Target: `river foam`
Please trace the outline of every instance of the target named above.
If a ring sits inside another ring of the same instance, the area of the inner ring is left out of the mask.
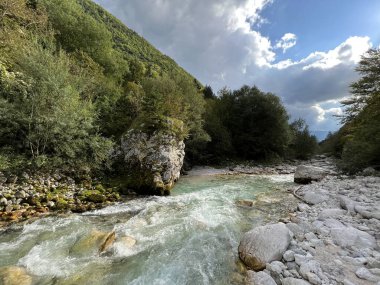
[[[22,230],[14,232],[12,236],[0,236],[0,261],[3,266],[16,264],[23,266],[43,284],[76,284],[74,280],[85,280],[94,284],[210,284],[231,284],[233,277],[236,285],[244,280],[235,263],[238,259],[236,249],[242,233],[251,228],[253,224],[280,216],[282,206],[277,197],[288,194],[283,190],[290,181],[289,176],[257,176],[243,175],[235,176],[186,177],[180,180],[169,197],[150,197],[140,198],[81,215],[73,215],[66,217],[45,218],[25,226]],[[106,232],[115,231],[116,241],[106,254],[91,253],[81,256],[74,256],[70,251],[77,240],[95,229]],[[242,199],[257,200],[259,204],[251,208],[239,207],[236,202]],[[136,241],[134,245],[122,243],[122,236]]]

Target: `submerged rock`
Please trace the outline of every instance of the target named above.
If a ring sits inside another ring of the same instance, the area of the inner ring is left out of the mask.
[[[261,270],[265,268],[267,263],[281,259],[284,253],[290,244],[291,238],[288,228],[282,222],[277,224],[269,225],[256,228],[246,233],[241,240],[238,251],[239,251],[239,256],[246,265],[255,270]]]
[[[84,236],[77,241],[71,249],[71,253],[75,255],[88,255],[96,253],[101,253],[107,251],[111,245],[115,242],[115,232],[111,232],[109,233],[103,232],[96,230],[92,230],[88,235]]]
[[[133,237],[129,236],[125,236],[121,237],[118,241],[120,243],[124,246],[128,248],[130,248],[134,247],[137,242]]]
[[[237,206],[246,207],[252,207],[254,205],[254,201],[250,200],[238,200],[235,202]]]
[[[182,139],[178,138],[173,132],[167,131],[161,131],[150,134],[141,131],[131,130],[122,138],[121,145],[121,152],[123,156],[127,178],[126,185],[142,194],[161,195],[168,195],[175,183],[179,178],[185,155],[185,145]],[[168,119],[167,124],[178,124],[182,127],[182,122]]]
[[[323,179],[328,173],[325,169],[318,167],[301,165],[297,167],[294,177],[294,182],[296,183],[303,184],[307,184],[312,182],[313,181],[319,181]]]
[[[6,267],[0,268],[0,284],[3,285],[31,285],[32,283],[32,276],[28,275],[25,269],[25,268],[14,266],[10,266]]]

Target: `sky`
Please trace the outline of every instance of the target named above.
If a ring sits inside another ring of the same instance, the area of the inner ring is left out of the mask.
[[[224,87],[236,89],[245,84],[258,87],[265,92],[271,92],[280,96],[292,119],[305,118],[312,131],[336,131],[340,126],[336,116],[342,114],[340,101],[349,95],[349,84],[358,79],[358,74],[354,70],[362,55],[370,48],[380,47],[380,0],[111,0],[94,0],[146,39],[162,52],[172,58],[205,85],[211,85],[215,92]]]

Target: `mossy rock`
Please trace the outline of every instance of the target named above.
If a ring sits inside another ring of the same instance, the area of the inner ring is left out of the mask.
[[[56,201],[55,208],[58,210],[64,210],[68,208],[69,207],[69,203],[65,200],[62,198],[58,198]]]
[[[99,191],[97,190],[84,190],[79,197],[80,200],[85,201],[96,203],[102,203],[106,201],[106,196]]]
[[[99,184],[98,183],[95,187],[95,190],[101,193],[106,193],[107,191],[104,187],[103,185]]]

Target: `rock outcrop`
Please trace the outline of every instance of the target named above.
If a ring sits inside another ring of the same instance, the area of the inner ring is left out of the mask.
[[[239,247],[239,256],[244,263],[251,268],[256,271],[264,269],[267,263],[281,259],[284,253],[290,244],[291,238],[288,228],[282,222],[277,224],[269,225],[256,228],[246,233],[241,240]]]
[[[134,130],[130,130],[124,136],[121,141],[121,153],[123,157],[127,179],[127,186],[142,194],[161,195],[168,195],[175,183],[179,178],[185,155],[185,143],[177,135],[169,131],[156,131],[151,134],[142,131]]]
[[[312,182],[313,181],[321,181],[328,173],[325,169],[317,167],[312,166],[300,165],[302,166],[298,166],[295,172],[294,178],[294,182],[296,183],[303,184],[307,184]]]

